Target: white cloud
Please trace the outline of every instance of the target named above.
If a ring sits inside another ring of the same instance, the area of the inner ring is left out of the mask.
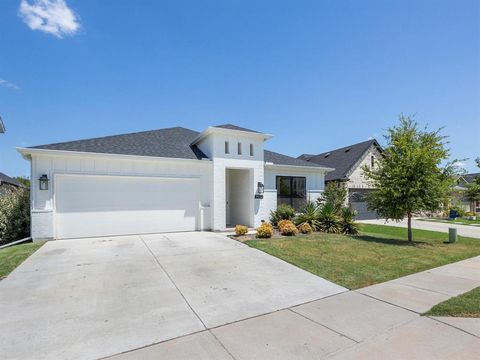
[[[467,167],[468,164],[467,163],[462,161],[458,161],[457,163],[456,161],[456,165],[459,167],[463,168]]]
[[[79,30],[80,26],[78,17],[73,10],[69,8],[64,0],[35,0],[31,3],[26,0],[21,0],[18,14],[28,26],[33,30],[39,30],[53,35],[59,38],[61,38],[66,35],[73,35]]]
[[[18,90],[21,88],[19,86],[4,79],[0,78],[0,86],[3,86],[11,89]]]

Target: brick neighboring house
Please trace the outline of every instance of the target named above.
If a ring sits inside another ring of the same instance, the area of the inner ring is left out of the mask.
[[[23,185],[15,179],[10,177],[5,174],[0,172],[0,196],[4,194],[9,191],[18,189],[19,188],[25,188],[25,186]]]
[[[374,168],[376,160],[382,156],[383,150],[376,140],[370,140],[329,151],[317,155],[305,154],[298,157],[300,159],[330,167],[336,169],[326,175],[325,178],[326,183],[333,181],[341,181],[346,183],[348,189],[348,193],[347,197],[349,206],[357,211],[357,219],[372,219],[377,218],[377,214],[373,211],[369,211],[365,199],[365,195],[371,191],[371,187],[363,175],[362,167],[366,165]]]
[[[467,201],[463,197],[463,193],[466,189],[468,184],[473,183],[476,178],[480,178],[480,173],[471,173],[467,174],[461,175],[457,181],[457,186],[454,187],[455,192],[454,192],[452,205],[457,206],[461,208],[465,211],[473,211],[480,214],[480,201],[472,202]]]

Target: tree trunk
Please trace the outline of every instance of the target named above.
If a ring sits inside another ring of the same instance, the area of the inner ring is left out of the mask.
[[[408,216],[408,241],[411,242],[413,241],[412,232],[411,218],[412,218],[411,214],[406,215]]]

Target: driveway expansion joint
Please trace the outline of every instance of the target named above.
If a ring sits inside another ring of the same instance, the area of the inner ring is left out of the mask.
[[[204,329],[208,329],[204,322],[193,308],[184,295],[165,268],[163,266],[150,248],[146,243],[141,235],[139,236],[142,242],[148,250],[155,260],[159,266],[164,272],[168,278],[177,290],[185,302],[201,323],[204,328]],[[170,240],[167,236],[163,235],[162,236],[168,240]]]

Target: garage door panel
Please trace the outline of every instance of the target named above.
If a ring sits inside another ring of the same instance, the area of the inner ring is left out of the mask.
[[[128,234],[134,234],[179,231],[190,231],[198,228],[197,224],[199,201],[199,180],[192,178],[153,178],[110,176],[57,176],[55,182],[55,192],[56,210],[55,217],[57,238],[68,238]]]

